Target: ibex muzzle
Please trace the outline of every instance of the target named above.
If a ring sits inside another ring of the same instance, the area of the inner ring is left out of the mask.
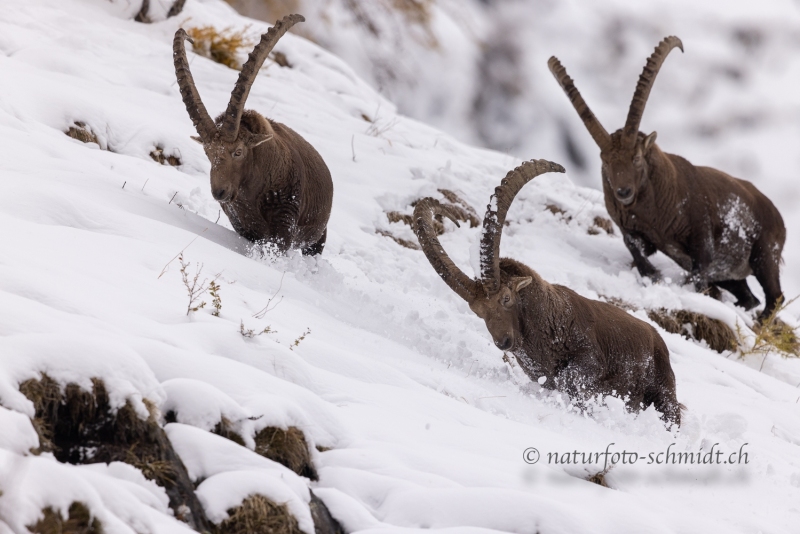
[[[555,56],[549,59],[549,67],[600,149],[605,204],[613,220],[621,229],[624,241],[640,274],[658,282],[661,275],[647,258],[659,249],[686,270],[697,291],[707,291],[711,285],[730,291],[737,299],[737,305],[750,309],[760,304],[746,283],[746,277],[752,273],[764,289],[766,304],[760,318],[769,316],[782,296],[779,274],[785,231],[783,220],[775,206],[749,182],[734,178],[716,169],[695,166],[679,156],[663,153],[655,142],[657,133],[641,134],[639,127],[646,103],[656,76],[670,51],[684,46],[676,36],[663,39],[648,60],[638,82],[624,127],[609,135],[587,105],[564,68]]]

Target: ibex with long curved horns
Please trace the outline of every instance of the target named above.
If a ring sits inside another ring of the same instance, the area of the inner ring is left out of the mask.
[[[661,275],[647,258],[659,249],[688,272],[697,291],[707,291],[711,285],[730,291],[737,299],[737,304],[749,310],[760,304],[746,283],[746,277],[753,273],[765,292],[766,302],[761,318],[769,316],[782,296],[779,277],[779,269],[786,233],[782,217],[772,202],[750,183],[712,168],[695,166],[680,156],[665,153],[655,144],[656,132],[646,135],[638,131],[640,122],[655,78],[669,52],[676,47],[684,49],[679,38],[672,36],[663,39],[648,60],[639,79],[624,128],[609,135],[587,105],[564,68],[554,56],[547,63],[601,151],[603,188],[606,206],[612,218],[620,228],[626,245],[640,274],[657,282]]]
[[[567,287],[549,284],[530,268],[515,260],[499,257],[500,242],[507,212],[515,196],[528,181],[545,172],[565,172],[560,165],[543,160],[526,162],[507,174],[492,196],[484,219],[480,248],[480,280],[472,280],[457,267],[442,248],[433,227],[435,215],[446,216],[458,224],[448,207],[431,198],[419,200],[414,209],[414,230],[429,262],[449,287],[468,303],[471,310],[484,320],[496,346],[501,350],[511,352],[529,377],[547,387],[566,392],[579,404],[589,396],[614,394],[625,398],[630,409],[637,410],[643,406],[654,405],[668,423],[680,424],[680,406],[676,400],[675,381],[666,345],[654,328],[613,305],[584,298]]]
[[[197,132],[211,165],[210,177],[212,194],[220,203],[235,230],[248,240],[273,244],[280,252],[299,247],[305,255],[322,253],[326,238],[326,228],[332,206],[333,186],[329,170],[319,153],[298,134],[283,124],[268,120],[255,111],[243,109],[250,89],[262,64],[279,39],[296,23],[305,20],[301,15],[289,15],[280,20],[262,36],[259,43],[250,54],[239,76],[226,111],[213,121],[202,103],[189,68],[184,43],[189,38],[183,28],[176,31],[173,44],[175,71],[184,103]]]

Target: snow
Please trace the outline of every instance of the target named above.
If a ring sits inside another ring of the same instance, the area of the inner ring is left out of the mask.
[[[146,399],[178,419],[164,428],[195,482],[205,509],[214,522],[253,491],[287,503],[305,531],[310,532],[309,487],[349,532],[682,532],[795,532],[800,516],[800,359],[719,354],[684,338],[660,331],[670,349],[679,400],[687,407],[680,431],[667,432],[653,409],[630,415],[612,398],[588,415],[576,413],[562,395],[545,389],[502,360],[482,322],[440,279],[419,251],[407,249],[375,232],[388,226],[385,213],[444,187],[455,190],[482,214],[494,187],[522,159],[467,145],[434,128],[402,115],[340,59],[296,35],[287,34],[278,45],[293,68],[265,65],[250,93],[247,106],[294,128],[319,150],[333,173],[335,192],[326,248],[321,258],[265,258],[235,234],[208,190],[208,164],[180,98],[172,66],[172,36],[179,26],[249,27],[254,37],[268,25],[241,17],[221,0],[189,0],[181,16],[146,25],[129,20],[138,2],[95,0],[11,0],[0,16],[0,174],[5,192],[0,198],[0,464],[0,531],[24,532],[47,505],[65,511],[74,500],[84,501],[108,532],[186,532],[188,527],[172,517],[164,492],[129,466],[72,466],[26,452],[36,445],[31,404],[17,389],[20,382],[46,374],[62,384],[104,380],[115,408],[129,401],[144,416]],[[502,253],[525,262],[549,282],[567,285],[588,298],[627,300],[646,321],[645,308],[687,308],[747,329],[753,318],[730,303],[695,294],[679,267],[659,253],[653,261],[671,282],[655,286],[637,276],[619,234],[587,234],[596,216],[606,216],[600,192],[574,184],[571,164],[567,174],[542,175],[524,187],[509,211]],[[747,154],[763,150],[765,160],[782,150],[755,183],[778,205],[789,229],[782,280],[788,297],[800,293],[796,158],[783,137],[784,129],[746,133]],[[547,464],[548,453],[622,451],[659,454],[672,445],[673,452],[748,451],[747,465],[616,465],[605,476],[612,490],[581,480],[604,466]],[[312,448],[320,480],[314,483],[210,431],[223,416],[233,422],[247,442],[264,426],[302,428]],[[225,107],[238,73],[190,52],[191,68],[207,108],[214,115]],[[536,53],[558,53],[588,99],[596,99],[617,81],[578,56],[587,51],[562,39]],[[209,306],[189,315],[177,257],[181,250],[192,274],[202,264],[201,280],[220,274],[221,314],[215,318]],[[654,92],[644,124],[669,124],[658,137],[666,148],[693,107],[677,113],[664,95],[689,91],[678,79]],[[457,264],[469,274],[481,229],[450,225],[440,241]],[[738,155],[735,129],[700,162],[715,164]],[[98,136],[99,145],[82,144],[62,133],[79,120]],[[156,164],[148,155],[157,146],[183,160],[178,168]],[[546,104],[572,110],[551,79]],[[772,85],[760,83],[736,90],[763,99]],[[766,25],[784,13],[774,5],[752,21]],[[535,446],[544,458],[533,466],[523,462],[523,450]],[[724,17],[742,17],[750,4],[735,2]],[[609,104],[597,104],[600,117],[622,116]],[[545,145],[525,157],[556,159]],[[727,103],[738,99],[730,87],[715,86]],[[782,314],[785,322],[800,324],[796,306]],[[275,332],[244,338],[239,325],[258,333],[268,326]],[[687,54],[671,58],[665,69],[691,59],[687,38]],[[559,137],[555,127],[544,125],[542,136]],[[569,218],[544,209],[548,203],[560,207]],[[715,103],[702,116],[712,118],[722,104]],[[683,9],[709,9],[682,2]]]

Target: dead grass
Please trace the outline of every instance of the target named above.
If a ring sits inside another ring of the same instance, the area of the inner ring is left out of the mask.
[[[242,66],[239,59],[242,52],[248,53],[255,45],[257,41],[246,36],[249,26],[239,30],[229,27],[219,30],[212,25],[187,29],[187,34],[194,40],[193,48],[196,53],[235,70],[241,70]]]
[[[685,310],[667,310],[663,308],[655,310],[651,310],[647,312],[650,319],[668,332],[682,335],[688,339],[692,339],[697,341],[704,340],[710,348],[718,352],[723,352],[727,350],[736,350],[738,344],[736,335],[730,327],[720,320],[714,319],[702,314]]]
[[[66,519],[57,511],[48,506],[42,510],[44,517],[34,524],[27,527],[30,532],[34,534],[102,534],[103,530],[102,525],[97,518],[93,518],[91,513],[87,506],[79,502],[73,502],[68,510],[68,516]]]
[[[610,488],[606,481],[605,477],[609,470],[604,470],[596,473],[587,477],[585,480],[594,483],[603,487]]]
[[[467,223],[473,228],[481,225],[481,220],[473,207],[453,191],[446,189],[438,189],[438,192],[445,198],[441,203],[449,208],[459,222]],[[390,211],[385,213],[390,223],[400,223],[413,228],[413,215],[395,211]],[[382,230],[376,230],[378,234],[392,239],[397,243],[406,248],[414,250],[420,250],[419,244],[396,236],[390,232]],[[441,215],[437,215],[434,219],[434,230],[437,235],[442,235],[445,231],[444,221]],[[416,200],[410,204],[411,209],[419,202]]]
[[[108,463],[115,461],[125,462],[141,470],[144,475],[164,488],[170,500],[170,506],[178,516],[183,515],[191,526],[198,530],[207,530],[209,525],[202,507],[194,494],[194,487],[183,464],[157,421],[155,407],[145,400],[150,415],[145,419],[140,418],[130,401],[117,410],[112,410],[107,389],[101,380],[92,378],[92,389],[88,391],[75,384],[68,384],[63,390],[58,383],[44,374],[40,380],[27,380],[20,385],[20,391],[34,404],[35,414],[33,422],[40,439],[40,448],[33,453],[51,452],[59,462],[75,464]]]
[[[608,235],[614,235],[614,227],[613,222],[609,219],[604,218],[596,215],[593,222],[593,226],[588,229],[588,233],[591,235],[595,235],[599,234],[601,230],[605,231]]]
[[[255,439],[256,445],[255,452],[281,464],[298,474],[313,480],[318,480],[318,475],[312,462],[307,442],[302,431],[295,427],[291,427],[287,430],[275,427],[267,427],[256,434]]]
[[[163,147],[157,146],[154,150],[149,153],[150,157],[155,161],[163,165],[169,165],[175,167],[180,166],[182,163],[180,158],[176,156],[172,155],[165,155]]]
[[[395,236],[387,231],[380,230],[376,230],[376,233],[385,237],[387,237],[393,240],[398,244],[406,248],[413,250],[420,250],[419,245],[411,241],[401,238]]]
[[[797,331],[776,317],[797,299],[797,297],[786,302],[781,297],[772,313],[759,324],[754,324],[753,331],[756,335],[751,345],[746,335],[737,322],[736,334],[739,344],[740,357],[756,354],[765,356],[775,351],[786,357],[800,357],[800,336]]]
[[[218,534],[303,534],[298,525],[297,521],[289,512],[286,504],[277,504],[261,495],[256,494],[246,497],[239,506],[228,510],[229,518],[219,524],[216,530]]]
[[[98,138],[85,123],[78,121],[65,132],[66,135],[84,143],[94,143],[99,145],[99,141]]]

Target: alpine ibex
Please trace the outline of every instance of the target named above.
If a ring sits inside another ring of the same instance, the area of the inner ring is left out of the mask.
[[[558,59],[552,56],[547,64],[601,151],[603,188],[606,207],[615,223],[620,227],[626,245],[640,274],[655,281],[660,281],[660,274],[647,257],[660,250],[688,272],[697,291],[707,291],[711,285],[727,290],[737,298],[736,304],[749,310],[760,304],[746,283],[746,277],[753,273],[765,292],[766,302],[760,318],[769,317],[782,295],[779,277],[779,269],[786,233],[782,217],[772,202],[750,183],[712,168],[695,166],[680,156],[665,153],[655,144],[656,132],[646,135],[639,131],[640,121],[655,78],[668,53],[675,47],[684,48],[679,38],[672,36],[663,39],[648,60],[638,82],[624,127],[609,135],[589,108]]]
[[[183,101],[199,136],[194,139],[201,143],[211,163],[210,177],[212,194],[220,203],[235,230],[248,240],[273,244],[280,252],[299,247],[307,255],[321,254],[325,243],[327,223],[331,212],[333,186],[329,170],[319,153],[298,134],[283,124],[266,119],[256,111],[243,109],[250,89],[262,64],[281,36],[296,23],[305,19],[299,15],[289,15],[279,21],[263,35],[242,69],[225,112],[212,121],[201,100],[187,62],[184,41],[191,40],[182,28],[176,32],[173,44],[175,70]]]
[[[515,260],[499,257],[500,240],[507,212],[515,196],[528,181],[545,172],[564,172],[563,166],[543,160],[526,162],[506,175],[492,196],[484,219],[480,247],[480,280],[472,280],[457,267],[442,248],[433,227],[435,215],[446,216],[458,224],[448,207],[431,198],[420,199],[414,210],[414,230],[429,262],[450,288],[468,303],[471,310],[484,320],[496,346],[501,350],[511,352],[529,377],[547,387],[566,392],[579,404],[589,396],[614,394],[624,398],[629,408],[633,410],[653,404],[668,423],[680,424],[680,410],[675,391],[675,381],[666,345],[654,328],[613,305],[584,298],[567,287],[549,284],[530,268]]]

